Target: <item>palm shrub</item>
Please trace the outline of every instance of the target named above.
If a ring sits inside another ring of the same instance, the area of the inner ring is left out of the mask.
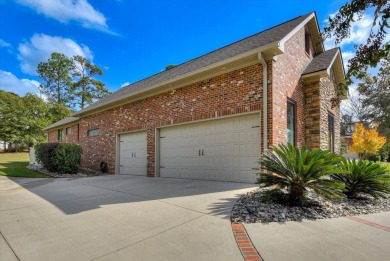
[[[347,172],[343,174],[335,174],[331,176],[335,181],[339,181],[345,183],[345,188],[344,192],[348,198],[356,198],[360,193],[372,195],[375,198],[381,197],[384,198],[390,193],[390,174],[386,170],[386,169],[379,164],[363,160],[357,161],[354,159],[352,160],[347,160],[340,163],[339,167]]]
[[[307,188],[313,189],[316,193],[328,198],[341,198],[343,195],[341,190],[343,187],[341,182],[330,178],[330,174],[346,172],[337,167],[337,163],[343,160],[344,158],[328,151],[323,151],[319,149],[309,150],[305,147],[299,148],[295,147],[291,144],[280,144],[265,152],[259,162],[265,171],[261,171],[258,183],[266,187],[273,187],[276,189],[287,191],[288,198],[289,203],[293,205],[301,205],[305,201],[305,197],[307,193]]]

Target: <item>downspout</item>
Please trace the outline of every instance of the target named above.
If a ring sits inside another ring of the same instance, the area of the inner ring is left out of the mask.
[[[267,76],[267,72],[268,70],[267,65],[262,55],[262,53],[258,53],[258,58],[263,68],[263,142],[264,152],[267,150],[268,146],[267,134],[268,130],[267,119],[268,114],[267,111],[268,106],[267,105],[268,97],[267,92],[268,90],[267,85],[268,81]]]

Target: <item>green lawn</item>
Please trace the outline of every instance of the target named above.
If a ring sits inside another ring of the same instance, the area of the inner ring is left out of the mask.
[[[39,172],[34,171],[27,168],[27,166],[29,163],[29,155],[27,152],[15,153],[8,153],[0,152],[0,175],[5,176],[21,177],[42,178],[42,177],[46,178],[49,177]]]

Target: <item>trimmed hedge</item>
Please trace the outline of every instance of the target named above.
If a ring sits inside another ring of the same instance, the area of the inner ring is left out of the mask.
[[[59,173],[72,173],[70,174],[76,173],[80,165],[82,153],[82,147],[76,144],[65,143],[61,143],[56,149],[54,152],[53,162],[54,164],[57,168]]]
[[[52,172],[67,173],[73,174],[76,173],[80,165],[82,153],[82,149],[79,145],[75,144],[65,143],[42,143],[35,146],[36,156],[38,162],[46,169]]]
[[[47,170],[51,172],[57,172],[57,169],[53,161],[53,157],[55,149],[59,146],[59,143],[40,143],[35,146],[36,159],[38,163],[39,163]]]

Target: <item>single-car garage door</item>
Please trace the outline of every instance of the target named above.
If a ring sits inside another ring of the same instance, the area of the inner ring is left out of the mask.
[[[119,135],[119,174],[137,175],[141,175],[146,176],[147,170],[147,136],[145,131],[141,132],[137,132],[124,134]]]
[[[164,128],[160,129],[160,177],[168,177],[231,181],[252,183],[256,181],[256,173],[259,166],[257,162],[260,156],[260,113],[245,115],[207,121]]]

